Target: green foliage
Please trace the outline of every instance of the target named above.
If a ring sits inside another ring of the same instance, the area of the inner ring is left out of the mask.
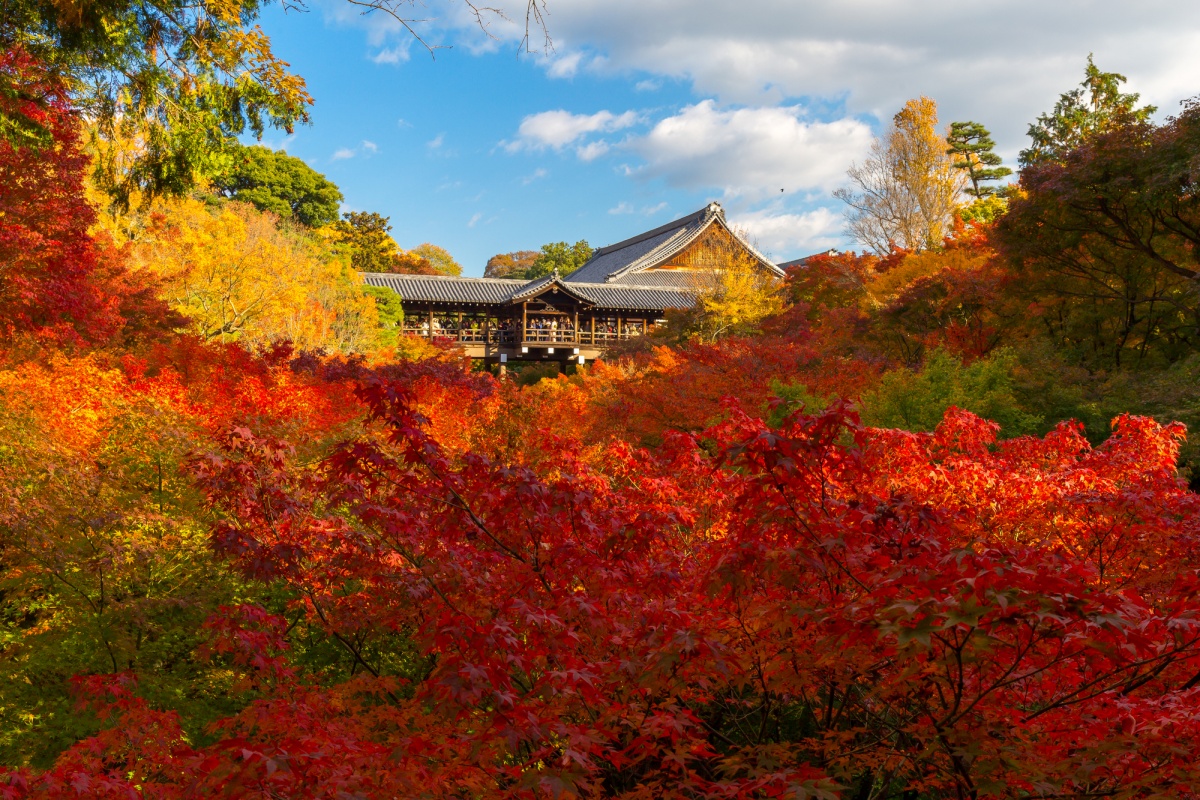
[[[378,342],[381,346],[388,347],[396,344],[404,317],[400,295],[395,291],[389,288],[373,286],[364,286],[363,291],[374,299],[378,320],[379,331],[378,336]]]
[[[518,386],[527,387],[535,385],[546,379],[555,380],[561,371],[561,367],[555,362],[541,364],[537,363],[517,364],[509,363],[508,368],[514,375],[514,380]]]
[[[1161,365],[1179,360],[1200,348],[1200,260],[1196,259],[1200,236],[1200,195],[1196,190],[1195,154],[1200,146],[1200,109],[1192,106],[1162,126],[1143,121],[1133,112],[1109,120],[1105,129],[1096,131],[1061,160],[1038,161],[1022,170],[1021,192],[1010,200],[1010,209],[996,226],[995,238],[1010,267],[1021,278],[1015,286],[1029,297],[1029,305],[1059,346],[1077,362],[1094,370]]]
[[[541,253],[523,276],[527,279],[532,279],[556,272],[565,277],[591,259],[593,251],[586,240],[580,240],[571,245],[564,241],[549,243],[542,246]]]
[[[954,406],[999,423],[1004,438],[1034,433],[1042,422],[1041,417],[1024,409],[1016,394],[1013,372],[1018,359],[1012,351],[1002,350],[966,365],[942,349],[933,352],[920,371],[902,368],[886,372],[878,388],[862,397],[864,422],[879,427],[894,427],[915,431],[932,431],[941,421],[946,410]]]
[[[282,151],[274,151],[260,145],[238,149],[234,155],[232,169],[213,180],[213,187],[221,196],[250,203],[260,210],[272,212],[283,218],[292,218],[303,225],[314,228],[337,222],[339,206],[344,197],[338,187],[310,167],[305,162]]]
[[[799,410],[809,414],[817,414],[829,407],[834,398],[813,393],[803,382],[794,381],[782,382],[774,379],[771,383],[771,394],[780,401],[771,411],[767,419],[771,427],[779,427],[788,415]]]
[[[979,198],[959,209],[959,217],[966,223],[977,223],[985,225],[990,225],[1006,213],[1008,206],[1007,198],[994,193],[982,198]]]
[[[1019,154],[1019,163],[1023,167],[1050,161],[1062,161],[1066,154],[1096,135],[1119,125],[1134,122],[1146,122],[1157,109],[1153,106],[1136,107],[1140,96],[1136,93],[1121,93],[1120,86],[1128,80],[1122,74],[1101,72],[1094,64],[1093,56],[1089,54],[1085,75],[1080,87],[1062,94],[1051,114],[1043,114],[1027,129],[1032,145]]]
[[[335,229],[342,244],[350,254],[351,263],[354,269],[360,272],[388,272],[399,249],[390,235],[391,227],[389,218],[373,212],[352,212],[343,213],[343,219],[335,224]]]
[[[171,0],[153,3],[124,0],[97,2],[56,2],[52,0],[15,0],[0,5],[0,48],[27,50],[51,72],[65,77],[81,114],[92,122],[98,143],[95,167],[99,186],[111,192],[118,205],[127,205],[135,196],[185,192],[199,176],[217,174],[227,163],[226,143],[247,131],[260,137],[268,125],[291,131],[297,122],[307,122],[310,99],[302,80],[271,52],[269,39],[253,23],[260,9],[260,0],[224,0],[200,3]],[[7,119],[0,128],[11,135],[13,127]]]
[[[1002,158],[994,152],[995,142],[990,138],[990,133],[982,124],[973,121],[953,122],[947,140],[949,147],[947,154],[955,157],[954,168],[966,171],[972,187],[963,190],[980,201],[996,193],[996,187],[981,185],[985,182],[998,180],[1012,174],[1012,170],[1002,166]]]

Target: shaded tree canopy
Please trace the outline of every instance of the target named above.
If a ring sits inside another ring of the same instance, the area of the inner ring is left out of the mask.
[[[1132,113],[1083,139],[1057,159],[1039,160],[1022,170],[1022,191],[995,231],[1003,252],[1030,280],[1024,285],[1056,297],[1056,314],[1048,315],[1063,346],[1081,350],[1095,366],[1119,365],[1129,359],[1163,358],[1172,362],[1195,349],[1200,318],[1200,203],[1194,155],[1200,151],[1200,107],[1192,102],[1180,116],[1159,127]]]
[[[338,187],[301,160],[286,153],[259,146],[240,148],[234,156],[234,165],[227,173],[213,180],[213,188],[223,196],[252,204],[260,210],[272,212],[281,217],[290,217],[307,227],[321,227],[337,221],[339,208],[343,196]]]

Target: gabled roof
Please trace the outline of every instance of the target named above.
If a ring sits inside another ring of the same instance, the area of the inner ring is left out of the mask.
[[[711,203],[703,209],[688,216],[596,251],[589,261],[566,277],[566,282],[609,283],[625,283],[627,277],[664,263],[693,243],[711,226],[719,225],[744,246],[765,268],[782,278],[783,271],[732,230],[725,221],[724,211],[718,203]]]
[[[510,297],[512,301],[530,299],[548,291],[556,292],[560,291],[580,301],[587,303],[594,303],[591,299],[575,289],[572,285],[565,283],[556,272],[551,275],[544,276],[530,281],[523,287],[514,291]]]

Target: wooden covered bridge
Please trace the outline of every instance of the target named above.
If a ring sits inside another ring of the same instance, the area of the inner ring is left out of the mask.
[[[666,310],[692,307],[706,279],[736,257],[781,278],[783,271],[727,226],[722,208],[715,202],[696,213],[596,251],[586,264],[565,277],[555,274],[530,280],[430,276],[368,272],[362,276],[369,285],[394,289],[401,297],[406,335],[456,340],[471,357],[495,363],[537,360],[581,363],[598,357],[615,341],[643,335],[663,323]]]

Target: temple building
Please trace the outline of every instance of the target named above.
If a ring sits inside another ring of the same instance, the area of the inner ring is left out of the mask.
[[[585,363],[602,355],[604,349],[619,340],[643,335],[663,323],[666,310],[691,307],[711,276],[735,260],[780,278],[784,272],[729,227],[720,204],[713,203],[698,212],[594,252],[592,259],[565,277],[555,274],[527,280],[363,273],[366,284],[394,289],[400,296],[404,314],[403,331],[410,335],[457,340],[470,356],[495,364],[531,360]]]

